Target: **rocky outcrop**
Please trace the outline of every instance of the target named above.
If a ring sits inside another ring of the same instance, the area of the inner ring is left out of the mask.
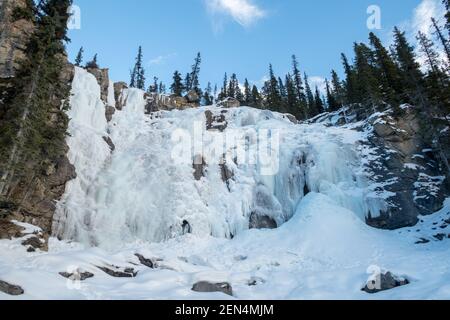
[[[106,69],[94,68],[87,68],[88,72],[95,76],[100,87],[101,91],[101,98],[103,102],[104,102],[106,106],[108,102],[108,94],[110,81],[109,80],[109,69],[105,68]]]
[[[214,114],[211,110],[207,110],[206,112],[205,110],[206,124],[206,129],[210,131],[212,130],[216,130],[222,132],[227,128],[228,124],[226,120],[225,113],[226,115],[227,110],[223,110],[219,113]]]
[[[19,286],[15,285],[13,285],[4,281],[0,280],[0,292],[2,292],[6,294],[14,296],[18,296],[24,294],[24,290]]]
[[[116,82],[118,83],[114,83],[114,93],[116,104],[115,108],[118,110],[122,110],[123,108],[126,104],[126,98],[124,94],[124,90],[128,88],[128,85],[124,82]]]
[[[74,167],[70,163],[66,156],[68,148],[64,141],[58,148],[58,153],[27,160],[26,167],[19,171],[9,170],[8,178],[4,184],[0,198],[0,239],[4,238],[19,237],[21,229],[9,221],[15,220],[31,224],[41,228],[45,240],[50,235],[53,217],[56,207],[56,203],[61,197],[65,191],[65,184],[76,176]],[[15,7],[25,8],[27,0],[0,0],[0,91],[15,80],[16,73],[20,61],[25,58],[24,51],[34,30],[33,20],[22,19]],[[61,114],[62,103],[67,100],[66,91],[68,94],[74,74],[74,67],[69,63],[66,55],[62,54],[53,57],[62,62],[62,66],[59,70],[59,88],[47,102],[50,107],[46,123],[49,131],[63,129],[67,125]],[[38,247],[45,249],[46,245]]]
[[[100,266],[96,267],[98,268],[104,272],[112,277],[123,278],[133,278],[137,276],[138,272],[133,269],[134,268],[122,268],[115,266]]]
[[[86,280],[94,277],[94,274],[93,274],[89,272],[84,272],[77,270],[77,271],[69,273],[70,272],[60,272],[59,274],[63,277],[72,281],[84,281]]]
[[[161,111],[182,110],[193,108],[197,108],[200,106],[199,102],[194,94],[188,95],[186,97],[182,97],[171,95],[170,96],[153,93],[147,94],[146,95],[147,106],[146,104],[146,112],[149,114],[153,112]]]
[[[202,282],[195,283],[192,288],[192,291],[200,292],[204,293],[219,292],[232,296],[233,295],[232,286],[228,283],[213,283],[205,281],[200,281]]]
[[[374,294],[379,292],[393,289],[402,286],[407,285],[411,282],[407,279],[395,276],[390,272],[382,272],[377,274],[371,279],[368,282],[362,290],[363,291],[370,294]]]
[[[194,158],[193,165],[194,173],[193,173],[195,180],[200,181],[202,177],[206,176],[205,175],[205,170],[207,166],[207,164],[204,158],[200,155],[196,155]]]
[[[258,213],[252,213],[250,217],[250,221],[249,228],[252,229],[275,229],[279,226],[277,226],[277,222],[273,219],[267,216],[256,214]]]
[[[221,101],[218,103],[217,104],[218,107],[227,108],[236,108],[240,107],[240,103],[237,99],[229,97],[222,101]]]
[[[15,74],[19,65],[18,62],[24,58],[24,51],[26,48],[27,43],[34,29],[34,25],[31,21],[24,19],[18,19],[13,16],[14,10],[16,7],[23,8],[26,6],[26,0],[0,0],[0,79],[7,79],[13,77]]]

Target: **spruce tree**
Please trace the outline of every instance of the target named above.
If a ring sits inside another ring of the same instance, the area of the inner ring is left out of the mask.
[[[184,87],[183,82],[181,75],[178,71],[175,71],[173,77],[173,82],[171,86],[170,87],[172,94],[178,97],[181,97],[184,91]]]
[[[345,89],[344,89],[341,81],[336,71],[332,69],[331,76],[332,94],[334,95],[338,108],[340,108],[344,106],[345,96]]]
[[[433,27],[434,27],[436,36],[439,40],[442,46],[443,47],[447,57],[447,60],[450,64],[450,39],[446,39],[440,27],[435,18],[431,18]],[[450,29],[449,32],[450,33]],[[449,35],[450,38],[450,34]]]
[[[307,103],[307,109],[305,113],[306,113],[306,119],[310,117],[312,113],[315,109],[315,100],[314,95],[311,89],[308,78],[307,74],[305,72],[304,76],[304,80],[306,93]]]
[[[83,55],[84,51],[83,47],[81,47],[76,57],[75,62],[75,66],[79,67],[79,65],[80,67],[83,60]]]
[[[271,63],[269,66],[269,79],[266,83],[265,89],[266,93],[266,102],[269,109],[275,111],[281,111],[282,105],[282,101],[280,92],[279,83],[276,77],[275,76],[272,65]]]
[[[311,115],[309,116],[313,117],[318,115],[324,112],[325,110],[323,101],[320,95],[320,93],[318,88],[316,85],[315,91],[314,104],[314,108],[311,110],[310,111]]]
[[[256,108],[262,108],[261,101],[261,96],[258,89],[256,85],[253,85],[251,93],[251,101],[250,106]]]
[[[330,87],[330,85],[328,79],[325,80],[326,86],[326,91],[327,103],[329,111],[337,111],[339,108],[340,107],[335,96],[332,91]],[[316,98],[315,96],[316,104],[317,105],[317,91],[316,93]],[[316,109],[320,109],[320,106],[315,106],[318,108]],[[323,108],[323,103],[322,106]]]
[[[298,99],[298,94],[295,81],[291,75],[287,73],[285,81],[286,89],[286,106],[287,112],[293,115],[298,119],[301,119],[302,115],[301,110],[299,106]]]
[[[345,104],[359,103],[356,90],[357,84],[356,76],[354,68],[351,66],[345,54],[341,53],[341,57],[344,69],[346,75],[345,84],[345,95],[346,99]]]
[[[404,99],[409,102],[418,106],[424,108],[426,104],[426,98],[423,85],[423,75],[420,69],[420,65],[417,63],[414,48],[408,42],[406,38],[405,33],[400,31],[396,26],[394,32],[394,49],[401,76],[405,89]]]
[[[221,101],[227,98],[228,96],[228,88],[227,90],[228,82],[228,76],[225,72],[224,79],[221,91],[219,95],[218,96],[218,100]]]
[[[295,85],[296,93],[297,97],[298,107],[301,110],[297,112],[296,111],[297,115],[300,111],[303,115],[296,116],[300,119],[302,116],[305,120],[307,116],[307,101],[305,93],[305,89],[303,85],[302,77],[299,68],[297,59],[295,55],[293,55],[292,58],[292,66],[293,72],[292,77]]]
[[[205,90],[204,89],[203,100],[204,105],[209,106],[213,104],[214,102],[214,98],[212,95],[212,89],[211,84],[209,81],[208,84]]]
[[[187,91],[189,91],[193,90],[200,96],[201,96],[201,92],[199,80],[201,61],[201,55],[199,51],[193,65],[192,66],[192,70],[190,74],[189,80],[190,80],[187,84]]]
[[[244,84],[244,103],[246,106],[250,106],[252,101],[252,93],[248,79],[245,79]]]
[[[97,62],[98,58],[98,56],[99,55],[95,54],[92,60],[88,62],[87,61],[86,68],[94,69],[98,69],[99,68],[98,61]]]

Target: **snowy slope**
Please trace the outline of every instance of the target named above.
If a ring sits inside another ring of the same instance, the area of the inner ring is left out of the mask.
[[[236,299],[399,299],[446,298],[450,297],[450,249],[447,242],[432,239],[434,222],[425,217],[418,227],[392,232],[373,229],[364,224],[366,215],[375,216],[384,206],[384,199],[376,194],[366,177],[362,161],[364,150],[358,143],[366,138],[364,134],[348,128],[328,127],[322,124],[293,125],[284,115],[244,107],[226,110],[210,107],[145,115],[145,99],[142,91],[131,89],[126,92],[127,102],[122,111],[117,111],[111,123],[106,122],[98,84],[93,76],[77,67],[72,92],[69,133],[70,158],[79,176],[68,185],[55,218],[55,234],[63,240],[51,239],[49,253],[27,253],[20,240],[0,241],[0,279],[20,285],[26,290],[20,298],[105,299],[221,299],[232,298],[219,293],[203,294],[190,291],[196,281],[230,282]],[[372,271],[380,266],[412,281],[407,286],[373,295],[361,291]],[[133,268],[139,272],[135,278],[113,278],[96,268],[105,264]],[[272,230],[248,230],[251,213],[273,218],[280,227]],[[58,272],[77,270],[92,272],[96,276],[81,283],[62,278]],[[200,180],[194,178],[193,158],[201,152],[206,163]],[[150,269],[139,264],[136,252],[157,262],[158,269]],[[450,218],[450,199],[444,209],[431,218],[442,220]],[[222,178],[224,158],[232,177],[227,182]],[[244,144],[220,144],[228,135]],[[117,148],[112,153],[103,137],[110,137]],[[274,152],[274,157],[258,157],[268,149]],[[414,244],[423,237],[432,240],[424,244]],[[271,137],[269,146],[260,143],[267,136]],[[247,158],[239,159],[240,147]],[[189,223],[191,233],[187,234],[185,222]],[[213,116],[213,123],[208,123],[208,114]],[[0,293],[0,299],[12,298]],[[204,141],[203,150],[199,149],[200,141]]]

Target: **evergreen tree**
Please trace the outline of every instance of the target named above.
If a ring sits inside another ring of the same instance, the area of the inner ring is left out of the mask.
[[[132,72],[131,71],[130,87],[135,88],[137,88],[143,90],[145,89],[145,71],[143,67],[143,55],[142,48],[143,47],[139,46],[137,55],[135,65]]]
[[[83,47],[81,47],[76,57],[75,62],[75,66],[81,66],[81,64],[83,60],[83,55],[84,51]]]
[[[417,63],[414,49],[408,42],[406,38],[405,33],[400,31],[396,26],[394,32],[394,49],[401,76],[405,89],[405,97],[406,101],[421,107],[425,107],[426,99],[423,84],[423,75],[420,69],[420,65]]]
[[[153,84],[149,86],[148,91],[148,93],[155,94],[159,93],[159,79],[156,77],[154,77],[153,80]]]
[[[313,117],[318,115],[324,112],[325,110],[323,101],[320,95],[320,93],[318,88],[316,85],[315,91],[314,104],[314,108],[311,110],[310,111],[311,115],[309,116]]]
[[[201,55],[199,51],[192,67],[192,70],[190,74],[190,80],[188,84],[187,89],[188,91],[193,90],[200,96],[201,96],[201,92],[199,80],[201,61]]]
[[[287,112],[293,115],[298,119],[301,119],[302,115],[301,110],[299,106],[298,99],[298,94],[296,86],[295,80],[289,73],[286,77],[285,81],[286,87],[286,106]]]
[[[431,18],[433,26],[435,30],[435,34],[441,43],[442,47],[443,47],[447,57],[447,60],[450,64],[450,40],[445,38],[440,27],[439,26],[435,18]],[[449,30],[449,38],[450,36],[450,28]],[[447,11],[447,15],[449,14]],[[448,6],[448,1],[447,4]]]
[[[51,103],[63,100],[67,101],[70,91],[69,85],[61,81],[61,73],[65,65],[65,48],[64,43],[69,41],[67,34],[68,9],[72,2],[68,0],[41,0],[37,6],[31,1],[27,1],[27,6],[21,9],[22,17],[35,23],[35,27],[31,35],[19,67],[15,77],[11,79],[11,87],[7,89],[6,95],[0,105],[0,198],[8,197],[12,180],[19,182],[26,177],[33,177],[38,178],[49,164],[53,164],[68,151],[64,149],[68,119],[65,112],[69,106],[66,102],[62,108]]]
[[[98,56],[96,53],[91,61],[90,61],[86,64],[86,68],[94,69],[98,69],[99,67],[97,59],[98,61]]]
[[[277,78],[275,76],[273,69],[272,64],[270,64],[269,69],[269,79],[266,83],[265,87],[266,101],[267,105],[270,110],[279,111],[281,111],[280,110],[282,106],[282,101],[280,92],[279,85]]]
[[[307,74],[305,72],[304,76],[304,80],[306,93],[307,102],[306,119],[310,117],[312,113],[315,109],[315,100],[314,95],[311,89],[308,78]]]
[[[166,94],[166,86],[162,83],[164,82],[160,82],[159,85],[159,86],[158,90],[159,94],[163,95]]]
[[[244,84],[244,104],[247,106],[251,106],[252,98],[252,91],[249,84],[248,79],[245,79]]]
[[[211,84],[209,81],[207,87],[205,90],[203,96],[203,101],[204,105],[208,106],[213,105],[214,101],[214,97],[212,95],[212,89]]]
[[[302,77],[299,68],[297,59],[295,55],[293,55],[292,58],[292,67],[293,71],[292,78],[295,85],[295,88],[297,97],[298,107],[301,110],[296,112],[297,116],[300,119],[302,116],[305,120],[307,117],[307,101],[305,93],[305,89],[303,85]],[[302,115],[298,114],[302,112]]]
[[[256,85],[253,85],[251,92],[251,101],[250,106],[256,108],[262,108],[261,103],[261,96],[258,89]]]
[[[173,77],[173,82],[171,86],[170,87],[172,94],[178,97],[181,97],[184,91],[184,87],[181,75],[178,71],[175,71]]]
[[[218,100],[220,101],[226,99],[228,96],[228,92],[227,88],[228,84],[228,77],[227,73],[225,73],[224,78],[223,85],[220,94],[218,96]]]
[[[338,109],[339,108],[343,107],[345,99],[345,89],[344,89],[341,81],[336,71],[332,69],[331,75],[332,93],[336,101],[337,105]]]
[[[231,77],[229,82],[227,91],[228,97],[235,98],[237,97],[237,93],[238,85],[237,75],[233,73]]]
[[[336,98],[331,89],[330,86],[328,79],[325,80],[326,85],[326,89],[327,103],[329,111],[337,111],[339,108],[340,107],[336,99]],[[315,99],[316,103],[316,106],[320,113],[320,106],[323,110],[323,102],[321,106],[320,105],[317,105],[317,91],[319,90],[316,90],[316,95]]]
[[[191,90],[192,86],[191,74],[189,73],[187,73],[185,77],[184,84],[184,88],[186,92],[189,92]]]
[[[375,64],[378,69],[383,93],[383,99],[388,103],[395,108],[397,108],[399,103],[399,98],[403,92],[402,83],[399,70],[394,60],[391,56],[386,48],[382,45],[381,41],[374,33],[370,33],[369,37],[371,45],[374,48]]]
[[[354,103],[359,103],[356,90],[357,84],[356,76],[354,68],[351,66],[346,56],[342,52],[341,57],[344,68],[345,74],[346,74],[345,87],[345,95],[346,99],[345,103],[349,104]]]

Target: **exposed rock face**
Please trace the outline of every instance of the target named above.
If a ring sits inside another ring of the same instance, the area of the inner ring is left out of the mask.
[[[240,107],[240,103],[237,99],[228,97],[230,98],[224,99],[226,100],[220,101],[217,105],[218,107],[227,108],[236,108]]]
[[[115,107],[111,106],[107,105],[109,106],[106,106],[105,111],[105,116],[108,122],[110,122],[112,119],[113,115],[114,115],[116,110]]]
[[[31,224],[42,228],[45,240],[50,235],[54,211],[56,207],[55,203],[59,200],[65,191],[65,184],[76,176],[74,168],[65,155],[69,148],[65,144],[60,147],[63,151],[61,156],[52,155],[47,158],[36,159],[27,163],[27,174],[10,175],[7,186],[0,195],[0,239],[20,236],[20,228],[8,222],[14,220]],[[7,85],[14,78],[21,59],[25,57],[24,52],[34,28],[33,22],[23,19],[14,21],[12,14],[15,7],[25,7],[27,0],[0,0],[0,92],[2,86]],[[59,115],[63,99],[68,99],[60,92],[55,92],[54,96],[47,102],[51,108],[47,124],[49,128],[60,128],[64,125]],[[69,88],[74,75],[74,67],[68,62],[65,54],[58,57],[65,64],[60,71],[59,81]],[[35,167],[43,166],[43,170],[34,170]]]
[[[226,110],[224,110],[218,114],[214,114],[212,111],[209,110],[205,111],[206,121],[206,129],[209,130],[217,130],[221,132],[222,132],[227,128],[228,124],[225,116]]]
[[[18,61],[24,58],[24,50],[26,49],[26,45],[34,29],[33,23],[25,19],[15,20],[12,15],[15,7],[26,7],[26,0],[0,0],[0,78],[9,78],[14,76],[17,70],[18,65]]]
[[[122,268],[115,266],[98,266],[98,268],[107,274],[113,277],[122,278],[132,278],[137,276],[138,272],[137,272],[132,268]]]
[[[233,295],[232,288],[230,284],[228,283],[212,283],[204,281],[202,281],[195,284],[194,285],[192,289],[193,291],[206,293],[217,292],[221,292],[231,296]]]
[[[116,106],[115,106],[117,110],[122,110],[123,108],[126,104],[126,98],[124,95],[124,89],[128,89],[128,85],[124,82],[116,82],[118,83],[114,83],[114,92],[116,104]]]
[[[108,96],[109,82],[110,84],[109,77],[109,69],[89,68],[88,67],[87,71],[92,74],[94,75],[98,82],[101,89],[101,98],[102,100],[106,105],[108,101]]]
[[[24,290],[19,286],[10,284],[4,281],[0,280],[0,292],[2,292],[9,295],[16,296],[24,294]]]
[[[367,293],[372,294],[392,289],[409,284],[409,280],[402,278],[394,276],[391,272],[384,272],[386,273],[381,273],[375,276],[375,279],[370,280],[362,290]]]
[[[442,158],[450,159],[450,133],[441,132],[441,151],[427,142],[416,111],[412,106],[403,105],[404,114],[398,118],[393,117],[389,111],[373,115],[367,114],[367,108],[348,108],[332,113],[320,115],[308,122],[320,122],[330,125],[344,125],[362,121],[362,125],[356,129],[367,132],[371,152],[370,159],[366,167],[371,179],[380,186],[374,192],[385,192],[391,195],[387,200],[387,209],[378,217],[370,216],[366,219],[368,224],[376,228],[389,229],[395,229],[415,225],[418,221],[418,216],[431,214],[441,209],[445,198],[449,193],[448,181],[445,176],[446,172],[442,164]]]
[[[163,110],[167,111],[176,110],[183,110],[191,108],[197,108],[200,106],[198,102],[191,102],[185,97],[181,97],[172,95],[170,96],[158,94],[146,94],[147,105],[146,106],[146,112],[149,113],[155,112]]]
[[[203,176],[204,178],[205,174],[205,169],[207,165],[203,156],[199,155],[198,155],[194,157],[193,166],[194,172],[194,176],[195,180],[200,181]]]

